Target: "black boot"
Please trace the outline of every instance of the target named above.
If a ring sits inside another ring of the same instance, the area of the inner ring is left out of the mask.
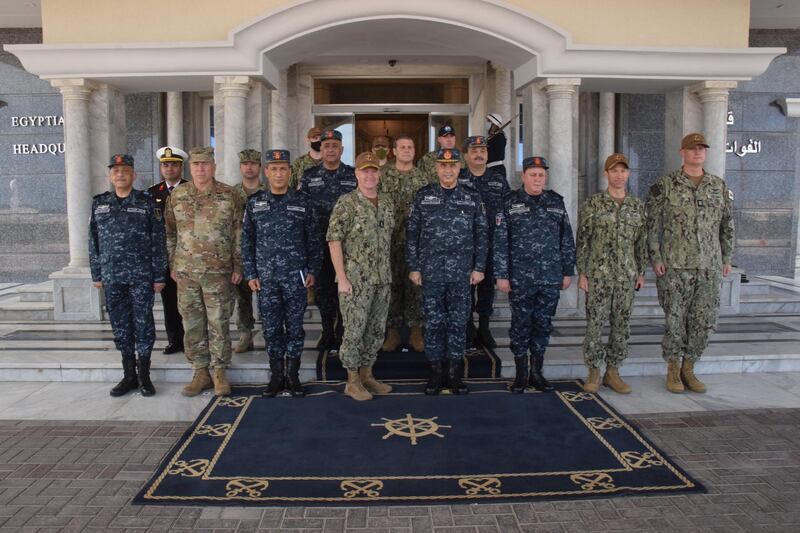
[[[286,374],[287,386],[290,392],[293,397],[301,397],[305,396],[305,391],[299,379],[300,357],[294,357],[290,358],[287,358],[287,367]]]
[[[139,385],[136,372],[136,363],[135,356],[123,357],[122,363],[124,374],[123,379],[115,386],[111,389],[110,394],[111,396],[116,397],[122,396],[131,391],[138,389]]]
[[[270,358],[269,365],[270,363],[270,379],[266,389],[262,394],[263,397],[274,397],[279,393],[284,390],[285,386],[284,367],[284,362],[283,357],[277,357],[275,358]]]
[[[145,358],[140,357],[138,361],[138,378],[139,390],[142,395],[146,397],[153,396],[156,392],[150,378],[150,371],[151,361],[149,357]]]
[[[442,377],[442,365],[440,359],[435,361],[431,361],[431,368],[429,378],[424,391],[426,395],[438,395],[441,389]]]
[[[334,333],[335,313],[333,316],[327,315],[322,315],[321,319],[322,331],[320,338],[317,344],[317,349],[324,350],[330,349],[333,347],[335,340]]]
[[[477,335],[477,331],[474,324],[472,317],[470,316],[467,323],[466,340],[466,348],[470,350],[476,348]]]
[[[542,373],[544,359],[544,355],[531,355],[530,381],[530,385],[540,392],[553,391],[554,389],[552,385],[546,380]]]
[[[448,384],[452,394],[456,395],[467,394],[469,391],[466,385],[462,382],[463,370],[463,361],[460,357],[459,359],[451,359],[448,371]]]
[[[492,335],[489,324],[490,322],[490,317],[486,315],[479,315],[479,325],[477,335],[477,339],[480,344],[486,348],[491,349],[495,349],[497,345]]]
[[[527,367],[527,357],[516,357],[514,358],[516,369],[515,379],[511,386],[511,391],[515,393],[523,393],[526,387],[528,375],[527,377],[528,370]]]

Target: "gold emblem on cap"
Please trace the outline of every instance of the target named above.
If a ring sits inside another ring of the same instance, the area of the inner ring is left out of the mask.
[[[164,157],[172,157],[173,155],[171,148],[166,148],[164,152]]]
[[[282,159],[282,155],[280,151],[274,151],[273,154],[273,158],[276,160],[280,160]]]
[[[444,158],[447,159],[452,159],[452,154],[449,150],[444,152]]]

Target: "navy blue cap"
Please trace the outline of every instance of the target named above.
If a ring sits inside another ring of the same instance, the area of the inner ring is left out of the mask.
[[[536,167],[540,167],[545,169],[549,169],[548,163],[545,158],[538,156],[533,157],[525,158],[522,165],[523,171],[529,168]]]
[[[456,149],[439,149],[436,153],[436,162],[453,163],[460,163],[460,152]]]
[[[342,140],[342,134],[338,130],[332,129],[327,129],[322,132],[321,137],[321,141],[329,140],[333,139],[337,140],[341,142]]]
[[[439,136],[455,135],[455,131],[452,125],[447,124],[447,125],[442,126],[439,130],[438,135]]]
[[[273,149],[265,151],[264,160],[265,164],[280,162],[290,163],[290,151],[283,149]]]
[[[131,155],[125,154],[116,154],[111,156],[109,163],[108,168],[111,168],[115,166],[124,165],[134,167],[134,159]]]
[[[472,146],[480,146],[487,147],[487,138],[484,136],[470,136],[465,140],[464,145],[468,148]]]

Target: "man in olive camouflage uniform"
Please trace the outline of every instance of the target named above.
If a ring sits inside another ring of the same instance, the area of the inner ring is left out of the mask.
[[[372,152],[364,152],[356,158],[355,172],[358,183],[357,189],[340,197],[333,208],[327,233],[331,257],[336,273],[344,331],[339,357],[349,376],[344,393],[359,401],[372,399],[372,394],[383,394],[391,391],[391,387],[373,378],[372,369],[383,340],[390,299],[391,285],[390,247],[394,221],[394,207],[391,199],[378,190],[380,162]]]
[[[291,170],[291,176],[289,184],[289,189],[297,189],[304,172],[309,168],[319,165],[322,161],[322,154],[320,153],[321,145],[321,138],[322,130],[313,126],[307,133],[307,137],[310,147],[309,152],[298,158],[292,163]]]
[[[167,243],[171,275],[175,277],[178,287],[178,301],[185,332],[185,353],[194,370],[193,380],[181,392],[187,396],[195,396],[213,385],[217,396],[230,394],[230,387],[225,370],[231,362],[230,317],[232,289],[242,278],[241,251],[240,243],[243,208],[239,195],[233,188],[215,180],[214,150],[210,147],[190,149],[189,158],[192,181],[175,189],[168,199],[165,211]]]
[[[408,212],[416,191],[432,182],[419,168],[413,165],[415,152],[414,141],[409,135],[398,135],[394,142],[395,161],[381,168],[380,187],[381,191],[392,199],[395,211],[394,218],[394,231],[392,236],[391,251],[392,283],[387,336],[382,348],[383,351],[395,351],[401,344],[400,328],[405,325],[410,328],[409,344],[414,351],[421,352],[425,349],[422,329],[424,322],[421,306],[421,292],[419,287],[411,283],[405,257],[406,236],[405,229]]]
[[[665,314],[665,332],[662,342],[662,354],[668,364],[667,389],[676,393],[682,392],[687,388],[694,392],[705,392],[706,386],[694,375],[694,365],[707,346],[710,333],[715,329],[719,304],[720,274],[725,277],[730,273],[734,239],[733,195],[722,178],[707,173],[703,167],[708,147],[703,134],[693,133],[683,138],[680,152],[684,163],[681,169],[662,177],[651,187],[647,205],[648,215],[648,239],[649,257],[656,275],[659,300]]]
[[[583,387],[586,392],[594,393],[598,391],[600,383],[599,367],[605,362],[606,368],[602,383],[619,393],[626,394],[632,390],[619,376],[618,370],[628,353],[629,325],[635,291],[644,286],[644,273],[647,261],[645,214],[643,202],[627,193],[626,186],[630,173],[627,159],[623,154],[615,153],[606,159],[603,169],[609,184],[607,190],[596,194],[588,200],[581,211],[579,228],[577,234],[577,268],[579,276],[579,288],[585,292],[587,326],[583,347],[585,362],[590,372]],[[610,320],[610,331],[607,346],[602,343],[602,327],[606,320]]]
[[[244,353],[254,349],[253,330],[255,323],[252,300],[253,293],[249,287],[247,279],[242,279],[235,287],[235,301],[237,312],[237,328],[240,334],[238,342],[234,349],[235,353]],[[255,193],[264,189],[260,179],[261,171],[261,152],[254,149],[245,149],[239,153],[241,182],[233,187],[238,194],[243,211],[249,197]]]

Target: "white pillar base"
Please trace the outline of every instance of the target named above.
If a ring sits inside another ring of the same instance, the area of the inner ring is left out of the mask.
[[[53,283],[54,321],[95,321],[104,319],[102,291],[94,287],[89,267],[66,267],[60,271],[52,273],[49,277]]]

